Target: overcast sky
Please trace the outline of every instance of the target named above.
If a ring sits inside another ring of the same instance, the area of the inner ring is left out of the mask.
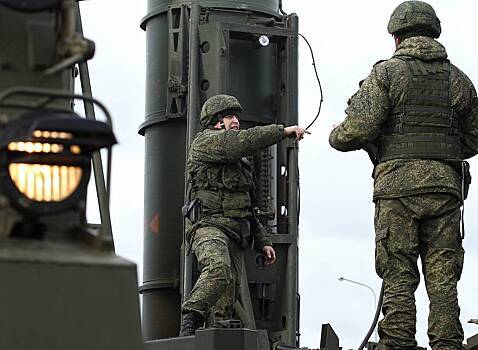
[[[325,100],[320,120],[311,129],[313,134],[300,143],[301,202],[300,233],[301,346],[319,347],[321,323],[331,323],[345,349],[358,347],[372,320],[374,309],[373,293],[366,288],[337,280],[341,276],[369,285],[378,295],[381,281],[374,272],[374,245],[371,164],[363,152],[342,153],[332,150],[328,144],[328,136],[333,124],[343,121],[347,98],[358,89],[358,82],[367,76],[376,61],[388,58],[394,53],[394,43],[386,28],[390,14],[401,1],[366,0],[352,1],[282,0],[285,12],[296,12],[300,20],[300,31],[313,45],[324,90]],[[144,151],[144,139],[136,133],[139,125],[144,119],[145,34],[139,27],[140,20],[146,13],[146,0],[82,1],[84,34],[95,41],[97,48],[96,57],[89,63],[94,95],[108,106],[114,118],[114,128],[120,144],[114,148],[113,182],[111,204],[113,230],[118,254],[137,262],[140,271],[142,260]],[[430,0],[442,23],[443,34],[439,40],[447,48],[451,61],[463,70],[473,82],[478,83],[478,54],[476,16],[478,5],[473,0]],[[478,332],[478,326],[466,323],[470,318],[478,318],[478,216],[478,180],[474,180],[466,206],[465,266],[459,288],[462,321],[467,339]],[[300,123],[305,126],[312,120],[317,110],[319,95],[306,45],[301,41],[300,48],[299,80]],[[418,316],[417,339],[421,347],[428,344],[426,329],[428,303],[422,282],[417,293]],[[91,221],[99,220],[95,208],[92,204],[88,210]],[[478,160],[471,162],[473,177],[477,179]]]

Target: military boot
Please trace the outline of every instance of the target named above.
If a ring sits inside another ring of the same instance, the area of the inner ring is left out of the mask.
[[[186,313],[182,316],[182,320],[180,330],[179,336],[189,336],[194,335],[196,330],[204,324],[204,318],[203,316],[196,312],[191,311],[191,312]]]

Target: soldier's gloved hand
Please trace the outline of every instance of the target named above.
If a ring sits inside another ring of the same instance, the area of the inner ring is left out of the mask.
[[[274,264],[276,260],[276,255],[275,251],[272,246],[267,245],[262,248],[262,254],[265,260],[264,263],[267,266]]]
[[[284,128],[284,135],[287,137],[296,137],[294,138],[298,141],[302,140],[305,134],[310,134],[310,132],[305,129],[295,125],[293,126],[289,126]]]

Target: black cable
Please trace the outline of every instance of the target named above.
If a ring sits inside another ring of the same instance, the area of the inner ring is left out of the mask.
[[[298,33],[298,35],[304,39],[309,48],[312,60],[312,64],[314,68],[315,75],[319,86],[320,94],[321,98],[320,99],[318,111],[315,117],[311,123],[304,129],[307,130],[315,123],[319,116],[321,111],[323,100],[323,92],[321,83],[320,79],[318,75],[315,59],[314,53],[312,47],[309,42],[304,35]],[[298,180],[297,187],[298,193],[297,220],[299,224],[300,212],[301,209],[300,204],[300,197],[301,195],[300,190],[300,186],[299,182],[300,176],[299,167],[297,161],[297,172]],[[279,6],[281,13],[285,15],[285,14],[282,10],[282,1],[280,1]]]
[[[298,35],[304,39],[309,48],[312,60],[312,64],[314,68],[315,75],[319,86],[320,94],[321,98],[320,99],[318,111],[315,117],[311,123],[304,129],[307,130],[315,123],[319,116],[321,111],[323,100],[323,92],[321,82],[319,77],[318,74],[314,55],[313,50],[309,42],[304,35],[303,35],[299,33]],[[300,205],[300,196],[301,196],[299,180],[300,178],[299,166],[297,161],[297,171],[298,181],[297,185],[298,195],[298,207],[297,205],[298,210],[297,215],[298,219],[298,223],[299,223],[300,213],[301,208]],[[281,3],[280,1],[280,5],[281,7]]]
[[[299,160],[297,155],[297,169],[296,167],[297,175],[297,190],[298,194],[297,199],[297,225],[301,224],[300,223],[300,218],[301,204],[301,200],[300,181],[300,173]],[[297,148],[297,143],[296,141],[294,148]]]
[[[305,128],[307,130],[315,123],[319,116],[321,111],[323,99],[323,92],[321,82],[318,75],[315,59],[314,55],[313,50],[309,42],[304,35],[303,35],[299,33],[298,35],[304,39],[309,48],[311,54],[312,60],[312,64],[314,68],[315,75],[319,86],[320,94],[321,98],[320,99],[318,111],[315,117],[311,123]]]
[[[280,13],[284,16],[285,16],[289,15],[287,13],[283,11],[282,6],[282,0],[279,0],[279,9]]]
[[[380,291],[379,300],[377,306],[377,307],[373,321],[371,326],[365,337],[360,345],[357,350],[363,350],[370,338],[377,324],[381,309],[382,304],[383,302],[384,286],[384,282],[382,282],[381,290]]]

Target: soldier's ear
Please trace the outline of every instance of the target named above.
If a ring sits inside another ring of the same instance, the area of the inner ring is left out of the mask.
[[[225,128],[225,125],[223,121],[223,117],[219,117],[218,121],[215,125],[214,128],[217,129],[221,129]]]
[[[397,36],[393,36],[395,42],[396,48],[402,41],[402,39],[401,38]]]

